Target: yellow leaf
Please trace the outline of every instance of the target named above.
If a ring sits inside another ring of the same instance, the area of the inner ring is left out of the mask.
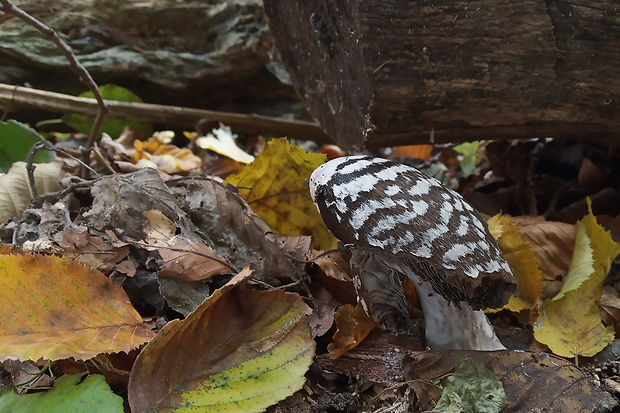
[[[52,360],[68,358],[89,359],[103,352],[127,352],[148,341],[154,334],[142,324],[143,320],[130,303],[125,291],[98,271],[74,262],[54,256],[33,255],[29,256],[13,255],[0,255],[0,310],[4,316],[0,318],[0,360],[14,358],[22,360],[37,360],[41,358]]]
[[[314,170],[326,160],[324,155],[307,153],[297,145],[291,145],[284,139],[274,139],[266,144],[258,157],[239,174],[231,176],[226,179],[225,184],[231,184],[239,188],[239,193],[259,216],[264,219],[275,233],[289,235],[312,235],[313,239],[312,247],[320,249],[334,249],[337,245],[337,240],[327,229],[310,196],[306,181]]]
[[[554,299],[547,301],[539,318],[534,327],[534,336],[536,340],[547,345],[555,353],[563,357],[586,356],[593,356],[614,340],[614,326],[604,327],[597,303],[601,296],[603,281],[609,271],[611,263],[620,252],[620,245],[613,240],[608,232],[598,224],[590,208],[589,214],[577,223],[577,234],[573,256],[566,282],[570,287],[561,291]]]
[[[164,144],[155,136],[152,136],[148,141],[134,141],[134,163],[138,163],[141,159],[146,159],[154,163],[160,170],[170,174],[186,172],[196,169],[199,169],[202,163],[201,159],[186,148],[178,148],[177,146]]]
[[[168,323],[142,351],[133,366],[128,389],[131,412],[221,412],[225,411],[258,412],[299,390],[305,381],[304,376],[314,357],[315,341],[311,339],[307,314],[312,312],[299,295],[276,290],[268,291],[249,290],[241,287],[252,276],[247,267],[228,283],[216,291],[185,319]]]
[[[542,297],[541,276],[541,272],[538,266],[534,251],[530,245],[523,238],[523,231],[512,221],[510,217],[499,214],[489,219],[488,223],[491,232],[497,239],[501,250],[504,256],[511,266],[520,284],[520,293],[519,297],[512,297],[505,307],[511,311],[516,312],[529,308],[535,307]]]

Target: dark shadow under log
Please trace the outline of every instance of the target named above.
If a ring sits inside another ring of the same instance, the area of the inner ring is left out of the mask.
[[[615,0],[591,0],[581,4],[550,0],[496,1],[468,0],[344,0],[340,1],[310,0],[296,2],[264,0],[271,30],[283,60],[302,99],[330,136],[347,148],[355,150],[415,143],[541,137],[620,138],[620,8]]]

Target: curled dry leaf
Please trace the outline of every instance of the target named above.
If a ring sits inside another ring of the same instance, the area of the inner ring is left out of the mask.
[[[0,255],[0,303],[4,316],[0,320],[0,359],[36,360],[40,358],[55,360],[72,357],[81,360],[92,358],[102,352],[126,352],[148,341],[154,334],[142,324],[142,319],[132,306],[125,292],[100,272],[63,258],[39,255],[24,256],[18,255]]]
[[[206,411],[260,411],[299,390],[305,381],[304,375],[313,359],[315,343],[310,337],[307,316],[310,310],[298,295],[275,290],[261,291],[244,289],[242,285],[251,277],[251,271],[245,269],[223,287],[217,290],[183,321],[172,321],[165,326],[151,343],[142,350],[132,370],[129,386],[129,402],[133,412],[197,410]]]
[[[107,273],[111,271],[115,265],[125,259],[129,253],[129,248],[127,245],[119,246],[114,246],[107,243],[101,238],[89,234],[88,229],[84,226],[80,226],[76,228],[68,228],[58,233],[54,234],[53,238],[62,250],[57,254],[101,271]]]
[[[13,217],[19,216],[29,204],[33,196],[29,181],[28,175],[25,162],[15,162],[6,174],[0,175],[0,223],[5,221]],[[61,189],[60,181],[66,174],[62,169],[62,162],[53,162],[44,164],[37,164],[34,174],[37,193],[40,194],[56,191]]]
[[[341,306],[334,315],[338,328],[333,337],[333,342],[327,346],[330,357],[335,358],[339,357],[351,349],[356,347],[369,333],[375,327],[375,322],[367,315],[362,306],[358,302],[357,306],[347,305]]]
[[[255,271],[255,279],[277,286],[294,279],[295,270],[289,258],[268,236],[271,232],[269,227],[248,205],[243,198],[213,179],[200,179],[189,178],[173,181],[168,184],[175,195],[178,203],[191,219],[200,233],[209,235],[212,239],[209,244],[219,256],[225,259],[236,268],[251,266]]]
[[[206,279],[219,274],[233,273],[237,271],[224,259],[220,257],[209,247],[201,242],[193,241],[176,234],[177,226],[159,211],[153,210],[144,213],[149,222],[146,231],[146,238],[144,243],[134,241],[134,245],[139,245],[150,251],[157,251],[163,259],[165,268],[159,272],[159,277],[175,277],[187,281],[196,281]]]

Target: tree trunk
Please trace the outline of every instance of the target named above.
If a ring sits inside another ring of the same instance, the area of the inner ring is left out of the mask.
[[[550,0],[350,0],[335,1],[323,0],[287,1],[263,0],[273,36],[294,84],[305,103],[330,136],[351,150],[407,144],[470,140],[545,137],[620,138],[620,9],[615,0],[593,0],[580,4]]]

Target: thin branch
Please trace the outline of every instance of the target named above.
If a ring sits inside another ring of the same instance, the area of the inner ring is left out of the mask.
[[[259,134],[308,140],[312,140],[318,143],[335,143],[324,132],[318,123],[312,122],[288,120],[279,118],[248,114],[244,114],[153,104],[112,101],[105,101],[110,111],[109,117],[119,119],[158,123],[193,129],[198,121],[202,119],[209,119],[219,121],[230,127],[235,133]],[[69,113],[78,113],[83,115],[94,116],[98,108],[97,103],[91,99],[83,98],[52,92],[0,83],[0,106],[9,104],[33,107],[50,111]]]
[[[54,30],[22,10],[7,0],[0,0],[3,12],[13,15],[25,22],[49,38],[61,51],[69,62],[70,66],[77,74],[79,79],[94,95],[98,105],[98,111],[90,133],[88,141],[83,153],[84,160],[87,161],[90,149],[98,138],[103,121],[108,112],[104,99],[96,83],[88,71],[79,61],[71,49],[58,35]]]

